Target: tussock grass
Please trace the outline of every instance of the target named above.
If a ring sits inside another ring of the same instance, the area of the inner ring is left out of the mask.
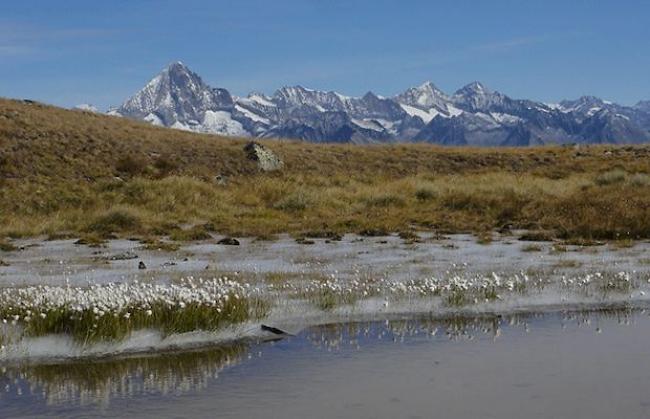
[[[122,311],[99,317],[90,310],[80,312],[67,308],[45,312],[43,317],[36,315],[31,317],[22,316],[30,319],[26,324],[25,333],[30,336],[41,336],[51,334],[65,334],[70,335],[80,342],[89,342],[103,340],[119,340],[129,335],[133,330],[150,329],[160,330],[165,335],[188,332],[198,330],[218,330],[226,325],[240,323],[250,318],[249,309],[250,301],[246,299],[237,299],[232,298],[224,304],[220,312],[209,306],[197,304],[193,304],[182,308],[178,307],[171,307],[161,304],[152,304],[150,309],[151,313],[135,308],[127,308]]]
[[[606,185],[610,185],[622,183],[627,179],[627,174],[624,170],[618,169],[613,169],[615,170],[608,171],[598,175],[595,179],[595,183],[602,186]]]
[[[7,241],[0,239],[0,251],[7,252],[9,252],[17,250],[17,247],[11,243]]]
[[[173,231],[170,235],[170,239],[176,241],[199,241],[211,239],[212,237],[209,232],[205,225],[200,226],[194,226],[190,228],[186,229],[181,229]]]
[[[116,232],[125,232],[138,231],[141,226],[141,222],[140,218],[133,209],[125,207],[123,208],[112,209],[101,214],[91,221],[87,227],[87,231],[102,234],[108,234]]]
[[[342,293],[327,289],[324,289],[319,292],[312,293],[309,297],[310,302],[323,311],[330,311],[340,306],[353,305],[358,300],[358,296],[353,293]]]
[[[97,234],[92,233],[88,234],[84,234],[74,243],[80,245],[85,245],[91,247],[101,247],[105,245],[107,241],[105,238]]]
[[[311,231],[325,231],[337,236],[350,231],[376,235],[415,229],[479,234],[503,227],[552,232],[548,238],[599,240],[650,239],[650,146],[593,146],[582,148],[579,155],[569,147],[502,149],[447,148],[421,144],[381,146],[314,144],[292,141],[262,141],[285,161],[284,170],[268,174],[260,172],[242,151],[247,140],[195,134],[160,128],[124,119],[0,99],[0,237],[70,234],[92,234],[102,237],[114,235],[152,237],[170,236],[179,241],[207,238],[206,231],[191,226],[210,224],[215,233],[236,236],[270,237],[285,232],[300,237]],[[218,176],[229,177],[225,185],[214,180]]]
[[[64,334],[72,337],[80,343],[123,339],[135,330],[150,329],[158,330],[164,335],[202,330],[213,331],[231,325],[263,317],[270,308],[269,302],[247,294],[247,289],[232,281],[218,280],[193,282],[188,278],[188,282],[170,286],[153,286],[136,283],[132,285],[112,284],[100,287],[65,289],[53,287],[9,288],[1,290],[3,299],[0,305],[0,318],[6,327],[19,327],[23,335],[30,336],[42,336],[52,334]]]
[[[180,243],[169,242],[156,239],[148,238],[142,241],[142,249],[146,250],[172,252],[176,251],[180,249]]]
[[[530,244],[523,247],[522,247],[521,251],[524,252],[540,252],[544,249],[539,245],[534,244]]]
[[[448,306],[453,307],[461,307],[469,305],[478,301],[494,301],[498,299],[499,295],[495,287],[489,287],[491,288],[482,289],[474,292],[470,292],[463,290],[453,290],[446,295],[445,301]]]

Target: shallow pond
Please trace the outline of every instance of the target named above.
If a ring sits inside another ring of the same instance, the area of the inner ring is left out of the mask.
[[[604,310],[592,312],[560,312],[530,315],[455,317],[440,320],[414,319],[331,325],[308,328],[293,336],[270,342],[246,342],[196,351],[49,365],[12,365],[0,369],[0,417],[201,417],[292,418],[321,417],[361,418],[493,418],[644,418],[650,416],[650,318],[646,310]]]

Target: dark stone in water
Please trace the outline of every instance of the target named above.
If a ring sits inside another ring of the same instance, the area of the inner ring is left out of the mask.
[[[142,270],[146,269],[146,266],[144,262],[142,261],[140,261],[138,265],[138,269]]]
[[[128,252],[124,253],[118,254],[108,257],[108,260],[118,261],[121,260],[128,260],[137,259],[139,256],[136,254]]]
[[[390,234],[387,230],[380,228],[374,229],[370,228],[372,229],[366,229],[359,232],[360,236],[372,237],[376,237],[387,236]]]
[[[218,241],[217,244],[222,245],[231,245],[238,246],[241,244],[240,243],[237,239],[229,237],[227,237]]]
[[[281,335],[292,336],[292,334],[286,332],[280,329],[262,324],[261,327],[262,330],[265,331],[278,335]]]

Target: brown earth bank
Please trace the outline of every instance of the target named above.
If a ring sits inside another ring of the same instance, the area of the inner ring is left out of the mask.
[[[73,236],[99,242],[108,237],[140,237],[154,241],[165,235],[177,241],[200,240],[214,233],[270,239],[284,232],[297,236],[333,237],[348,232],[376,235],[399,232],[406,236],[416,229],[440,232],[473,232],[487,242],[494,230],[525,229],[534,231],[536,236],[586,242],[594,240],[630,240],[650,238],[650,146],[598,146],[519,148],[447,148],[422,144],[371,146],[316,144],[284,140],[259,140],[284,162],[280,170],[263,171],[244,149],[249,140],[198,134],[156,127],[131,120],[13,100],[0,99],[0,246],[11,249],[11,238],[46,234],[52,237]]]

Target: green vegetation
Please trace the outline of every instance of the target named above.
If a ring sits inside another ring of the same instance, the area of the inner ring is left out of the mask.
[[[502,149],[445,148],[423,144],[376,146],[314,144],[292,141],[264,141],[285,163],[283,171],[262,173],[242,150],[247,140],[204,135],[154,127],[130,120],[0,99],[0,239],[41,235],[93,238],[93,244],[109,237],[147,237],[154,246],[162,236],[181,241],[209,239],[211,232],[233,236],[272,237],[285,231],[297,237],[308,237],[310,232],[328,232],[333,238],[349,232],[373,235],[404,231],[472,232],[487,240],[492,230],[507,228],[542,232],[545,240],[560,238],[573,243],[650,238],[650,146],[589,146],[577,153],[570,147]],[[0,240],[0,250],[11,250],[11,242]],[[217,176],[228,177],[228,183],[214,181]]]
[[[218,310],[212,306],[199,303],[177,306],[160,303],[153,303],[147,311],[136,307],[127,307],[119,311],[98,314],[96,310],[76,310],[70,307],[65,307],[37,312],[28,309],[6,306],[0,307],[0,319],[18,319],[25,327],[24,333],[28,336],[42,336],[50,334],[64,334],[72,336],[79,343],[123,339],[133,331],[145,329],[155,329],[166,335],[202,330],[209,331],[218,330],[226,326],[243,322],[252,318],[262,318],[269,308],[268,303],[257,299],[239,297],[227,299]]]
[[[340,292],[327,288],[323,288],[319,290],[312,292],[308,295],[309,301],[322,311],[330,311],[339,306],[354,305],[360,296],[353,292]]]
[[[7,252],[16,251],[17,249],[18,248],[14,245],[4,240],[0,239],[0,251]]]
[[[525,246],[521,249],[523,252],[539,252],[543,250],[542,246],[534,244],[530,244]]]
[[[451,290],[446,296],[445,303],[451,307],[463,307],[479,301],[494,301],[500,298],[496,287],[492,286],[477,290],[468,290],[460,288]]]

